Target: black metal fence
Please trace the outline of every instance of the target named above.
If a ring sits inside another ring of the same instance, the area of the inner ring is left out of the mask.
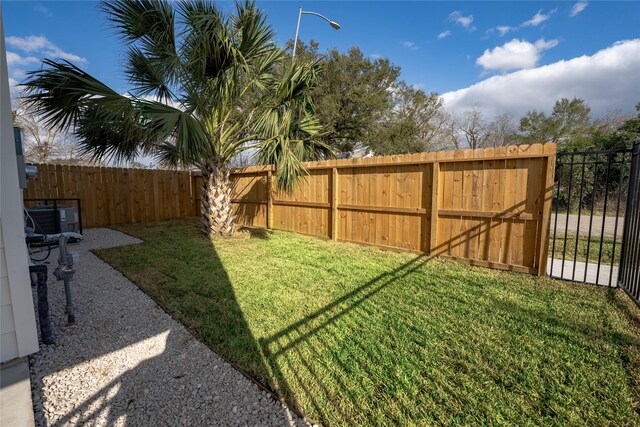
[[[629,205],[628,200],[633,150],[607,150],[603,151],[565,152],[557,155],[556,177],[551,228],[550,259],[547,264],[549,275],[556,278],[608,286],[617,286],[618,268],[621,252],[625,208]]]
[[[625,217],[625,224],[623,233],[621,261],[620,266],[619,279],[618,283],[620,287],[624,289],[635,302],[640,306],[640,142],[636,142],[633,148],[631,164],[631,171],[629,183],[629,192],[627,202]]]

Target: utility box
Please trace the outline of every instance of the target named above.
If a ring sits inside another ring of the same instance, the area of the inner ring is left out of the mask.
[[[65,232],[74,232],[79,233],[79,222],[77,209],[75,207],[62,205],[47,205],[43,206],[37,206],[27,209],[27,211],[35,224],[35,233],[53,234]]]

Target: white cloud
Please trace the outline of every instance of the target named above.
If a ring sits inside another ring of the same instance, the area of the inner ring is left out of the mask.
[[[442,32],[438,34],[437,38],[440,40],[445,38],[451,35],[453,33],[449,30]]]
[[[574,17],[580,13],[585,10],[588,5],[589,4],[585,1],[580,1],[576,3],[575,3],[572,8],[569,14],[570,17]]]
[[[382,55],[378,53],[371,53],[369,56],[374,59],[378,59],[382,58]]]
[[[19,87],[19,82],[10,76],[8,80],[10,88],[9,91],[10,92],[10,96],[12,99],[17,98],[22,95],[22,92]]]
[[[499,26],[495,28],[500,34],[501,38],[503,36],[510,31],[512,31],[516,29],[516,28],[509,26]]]
[[[417,83],[410,86],[415,90],[424,90],[425,86],[423,83]]]
[[[36,12],[40,13],[46,16],[53,16],[52,12],[46,7],[40,3],[37,3],[33,8]]]
[[[402,44],[404,47],[413,50],[417,50],[418,48],[418,47],[415,42],[411,41],[404,41]]]
[[[559,41],[556,39],[554,39],[547,41],[543,38],[541,38],[534,43],[534,45],[538,51],[541,51],[550,49],[558,45]]]
[[[26,52],[38,51],[44,49],[49,43],[48,38],[41,36],[33,36],[21,37],[9,36],[5,38],[8,45]]]
[[[22,65],[26,65],[38,63],[39,59],[35,57],[31,56],[24,57],[14,52],[8,51],[7,50],[6,55],[7,63],[8,67],[13,67]]]
[[[530,19],[526,21],[515,27],[506,25],[498,26],[487,31],[488,35],[498,30],[500,38],[509,32],[516,31],[522,28],[532,26],[536,27],[549,19],[557,10],[557,8],[552,10],[548,14],[544,14],[541,9]]]
[[[37,64],[41,61],[33,56],[23,56],[11,51],[6,51],[6,55],[11,98],[14,98],[20,95],[21,90],[19,87],[19,82],[25,78],[26,72],[23,67]]]
[[[476,27],[471,25],[474,21],[473,15],[464,16],[460,11],[453,11],[449,16],[449,20],[462,26],[466,29],[470,31],[475,31]]]
[[[590,56],[583,56],[550,64],[540,67],[518,71],[489,78],[469,87],[443,94],[446,110],[452,113],[460,114],[477,104],[481,106],[489,119],[507,111],[519,118],[531,109],[549,112],[557,99],[578,97],[583,99],[591,106],[593,114],[597,117],[609,111],[633,112],[633,108],[640,98],[640,84],[637,78],[640,73],[640,39],[621,41]]]
[[[70,61],[79,65],[83,65],[87,62],[86,58],[62,50],[44,36],[32,36],[20,37],[10,36],[6,38],[7,45],[25,52],[32,52],[40,54],[51,59],[61,59]]]
[[[538,27],[537,26],[544,22],[548,20],[551,16],[557,9],[553,10],[547,14],[542,13],[542,10],[538,11],[530,20],[526,21],[521,24],[521,27],[534,26]]]
[[[38,36],[33,35],[24,37],[9,36],[5,38],[7,46],[24,53],[22,54],[11,51],[6,52],[8,71],[12,97],[18,96],[20,92],[19,84],[25,77],[27,70],[35,68],[42,58],[59,59],[64,59],[81,66],[86,65],[87,61],[85,58],[62,50],[44,36]]]
[[[487,49],[476,61],[477,64],[482,66],[485,70],[498,70],[502,71],[532,68],[536,66],[540,58],[540,52],[547,49],[554,47],[558,44],[557,40],[546,41],[542,38],[533,44],[525,40],[514,39],[501,46],[496,47],[491,50]]]

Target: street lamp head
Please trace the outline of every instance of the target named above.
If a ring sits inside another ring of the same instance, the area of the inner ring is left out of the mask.
[[[337,30],[341,28],[339,24],[316,12],[308,11],[304,11],[302,7],[299,7],[298,19],[292,54],[292,60],[295,59],[296,49],[298,38],[301,17],[303,14],[316,16],[324,20],[329,23],[331,27]]]

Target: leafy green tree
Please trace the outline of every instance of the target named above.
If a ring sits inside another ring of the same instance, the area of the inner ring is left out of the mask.
[[[562,142],[563,140],[574,141],[585,140],[587,137],[591,128],[590,107],[581,99],[575,98],[571,100],[563,98],[555,103],[551,117],[553,133],[551,141],[558,142]]]
[[[521,139],[523,143],[544,143],[550,141],[553,133],[550,121],[544,113],[533,110],[534,111],[529,111],[525,117],[521,118],[519,126],[519,130],[521,134]]]
[[[519,128],[522,141],[526,143],[538,143],[553,142],[558,144],[560,148],[575,148],[588,145],[588,137],[591,130],[590,107],[581,99],[577,98],[571,99],[563,98],[555,103],[552,114],[547,117],[543,112],[531,111],[521,119]]]
[[[605,143],[607,149],[624,148],[632,148],[634,142],[640,141],[640,102],[635,105],[637,115],[628,119],[616,130],[611,134],[610,134]]]
[[[235,11],[225,14],[214,4],[205,0],[194,0],[175,4],[168,1],[134,0],[119,0],[112,2],[102,2],[101,7],[127,46],[125,72],[132,86],[132,92],[122,95],[67,61],[44,60],[44,68],[31,73],[25,84],[28,103],[53,126],[72,130],[79,138],[83,150],[98,159],[109,158],[118,161],[130,161],[140,154],[152,154],[165,164],[197,167],[204,175],[202,210],[204,229],[208,234],[230,234],[233,230],[229,168],[231,160],[245,149],[256,148],[261,162],[275,164],[277,181],[282,188],[290,189],[304,169],[300,161],[314,159],[328,153],[328,148],[314,139],[322,128],[313,114],[313,105],[309,93],[318,71],[318,63],[286,62],[283,51],[273,44],[273,32],[262,13],[252,2],[236,3]]]
[[[588,209],[593,205],[597,209],[603,209],[604,194],[608,191],[610,200],[615,199],[616,193],[620,191],[624,195],[627,190],[624,180],[630,173],[630,166],[628,162],[613,161],[607,165],[607,155],[595,154],[602,150],[618,150],[632,148],[633,141],[640,140],[640,102],[636,107],[639,114],[634,117],[630,117],[625,120],[619,116],[609,116],[592,122],[588,134],[576,136],[566,142],[562,147],[564,151],[590,152],[594,154],[575,154],[571,156],[575,162],[587,162],[586,167],[576,166],[573,169],[565,165],[561,170],[557,170],[556,176],[560,183],[561,189],[559,193],[557,202],[561,209],[576,210],[580,207]],[[580,191],[573,191],[570,199],[568,195],[570,183],[583,182]],[[610,202],[607,207],[607,211],[612,212],[616,207],[616,203]],[[612,160],[620,159],[622,154],[610,154]]]
[[[442,114],[442,100],[437,94],[433,93],[427,95],[423,90],[412,87],[401,81],[394,86],[392,92],[392,102],[384,117],[376,123],[369,134],[366,145],[376,153],[381,155],[414,153],[442,148],[443,141],[446,137],[446,126],[448,118]]]
[[[370,59],[357,47],[352,47],[344,54],[335,49],[331,49],[324,55],[319,53],[318,45],[314,40],[308,45],[298,41],[296,61],[302,59],[322,62],[322,71],[312,92],[317,118],[322,125],[324,132],[321,138],[324,143],[333,147],[342,152],[351,152],[357,143],[367,143],[376,124],[386,113],[391,108],[392,100],[390,89],[396,82],[401,70],[387,59]]]

